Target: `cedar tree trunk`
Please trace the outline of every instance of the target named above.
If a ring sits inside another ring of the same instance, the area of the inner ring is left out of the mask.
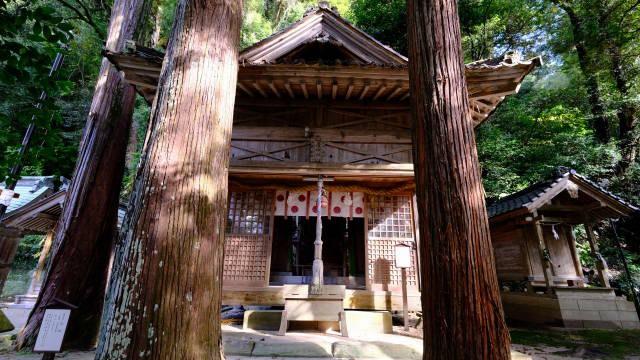
[[[222,357],[220,317],[224,234],[227,211],[227,181],[231,133],[238,67],[238,52],[242,2],[231,0],[181,0],[177,8],[175,21],[160,77],[158,92],[153,106],[149,131],[140,169],[133,190],[126,219],[116,251],[96,359],[217,359]]]
[[[72,312],[65,338],[65,348],[89,349],[95,346],[104,296],[113,241],[116,234],[117,212],[125,158],[135,98],[135,88],[124,81],[116,68],[109,63],[107,59],[103,59],[82,140],[72,182],[67,194],[53,243],[49,271],[46,276],[36,304],[24,328],[18,337],[18,348],[34,345],[46,306],[60,305],[57,300],[61,300],[79,307]],[[144,0],[116,0],[113,6],[106,47],[116,52],[122,49],[125,41],[133,37],[141,14],[146,11]]]
[[[638,108],[633,99],[630,99],[628,74],[624,65],[620,47],[611,41],[608,51],[610,58],[611,73],[615,81],[616,88],[622,97],[623,103],[616,113],[619,121],[619,146],[621,154],[621,158],[617,166],[617,175],[624,175],[630,166],[635,162],[637,155],[637,151],[640,133],[636,129],[638,121]]]
[[[585,78],[585,85],[587,92],[591,113],[593,117],[592,124],[595,134],[597,140],[602,143],[608,143],[610,139],[610,126],[609,121],[606,115],[600,92],[597,78],[592,66],[586,43],[584,26],[582,20],[572,7],[563,1],[557,0],[552,1],[565,11],[570,21],[574,46],[575,46],[580,68],[582,73]]]
[[[510,359],[509,333],[504,320],[493,255],[475,141],[475,136],[469,111],[456,0],[410,0],[408,4],[409,64],[412,110],[414,121],[414,157],[419,224],[419,231],[424,240],[420,242],[421,273],[424,284],[422,299],[424,323],[424,359]]]

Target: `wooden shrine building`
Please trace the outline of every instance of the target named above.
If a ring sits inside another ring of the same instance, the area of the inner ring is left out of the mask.
[[[621,297],[617,297],[610,285],[608,266],[599,251],[597,236],[593,229],[596,224],[604,220],[629,216],[639,209],[578,174],[571,171],[550,180],[537,183],[521,191],[506,197],[488,207],[498,280],[503,288],[502,298],[506,316],[514,320],[577,327],[640,328],[640,323],[633,303]],[[590,284],[586,284],[574,234],[575,226],[583,225],[597,268],[597,275]]]
[[[51,231],[61,213],[61,206],[68,180],[61,177],[61,190],[57,191],[54,176],[25,176],[18,181],[14,190],[15,192],[8,204],[7,211],[0,220],[0,294],[3,289],[16,255],[20,241],[24,235],[41,234],[46,234]],[[4,190],[5,184],[0,182],[0,195]]]
[[[345,308],[400,309],[400,270],[394,267],[394,246],[408,244],[413,248],[413,265],[408,271],[411,308],[419,308],[420,283],[415,245],[419,240],[415,225],[414,182],[409,92],[408,59],[352,25],[323,3],[319,7],[309,10],[301,20],[240,52],[229,174],[230,187],[223,288],[223,304],[283,305],[283,284],[308,284],[312,275],[316,216],[321,211],[324,271],[324,284],[346,284]],[[516,93],[525,76],[541,63],[539,57],[525,62],[513,53],[501,58],[467,64],[466,71],[472,118],[475,125],[481,124],[508,95]],[[126,52],[105,54],[148,101],[153,103],[164,54],[156,51],[131,45]],[[318,210],[317,181],[321,177],[324,181],[322,205]]]

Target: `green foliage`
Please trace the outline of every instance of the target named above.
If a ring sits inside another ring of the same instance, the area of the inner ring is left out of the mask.
[[[53,149],[58,149],[62,139],[57,129],[63,124],[55,99],[70,93],[74,87],[74,83],[63,77],[48,77],[49,70],[57,52],[64,52],[63,45],[68,42],[73,26],[57,13],[56,8],[45,2],[8,1],[0,3],[0,43],[0,83],[0,126],[3,130],[0,140],[0,179],[4,179],[10,167],[18,161],[18,152],[23,134],[29,123],[34,122],[38,128],[32,143],[49,146]],[[24,162],[29,164],[33,172],[46,169],[47,160],[53,160],[56,152],[40,152],[40,161],[36,160],[39,151],[33,150],[27,153]],[[42,90],[49,96],[44,100],[39,100]]]
[[[458,2],[462,37],[466,61],[473,61],[498,56],[509,50],[517,50],[523,54],[529,53],[536,44],[537,26],[540,14],[532,5],[531,0],[462,0]]]
[[[246,0],[244,3],[243,22],[241,32],[241,50],[259,41],[301,19],[306,10],[317,5],[317,0]],[[331,6],[336,8],[341,15],[349,18],[351,12],[349,0],[334,0],[330,2]]]
[[[580,89],[575,87],[569,81],[565,87],[552,87],[545,83],[544,78],[533,78],[525,82],[519,95],[508,99],[487,123],[480,126],[477,133],[478,152],[482,164],[484,185],[488,198],[493,199],[499,198],[519,190],[533,183],[549,177],[558,166],[565,166],[576,170],[583,174],[597,178],[610,171],[615,166],[616,154],[613,145],[601,145],[596,143],[580,103],[573,100],[582,96]]]
[[[405,55],[408,53],[407,46],[407,33],[406,0],[390,0],[386,1],[370,0],[353,0],[351,9],[354,22],[359,27],[370,34],[382,43],[387,44],[397,51]]]
[[[535,330],[529,329],[525,330],[515,329],[510,331],[512,343],[517,344],[531,346],[545,346],[570,349],[568,351],[564,351],[552,357],[566,356],[571,357],[582,357],[586,354],[593,354],[595,358],[618,359],[624,359],[638,354],[638,348],[640,345],[640,330]]]
[[[37,264],[41,249],[43,245],[44,237],[41,235],[26,235],[20,242],[13,265],[14,268],[31,270],[35,268]]]
[[[243,21],[241,33],[241,48],[247,47],[269,36],[273,31],[273,25],[266,17],[264,13],[265,7],[264,9],[263,1],[257,0],[246,0],[244,4]]]

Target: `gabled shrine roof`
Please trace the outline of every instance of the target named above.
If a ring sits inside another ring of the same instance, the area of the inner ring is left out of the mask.
[[[62,178],[62,190],[55,192],[54,180],[54,176],[25,176],[18,180],[14,192],[20,196],[12,200],[4,216],[0,219],[3,225],[8,227],[17,228],[29,233],[44,233],[52,228],[55,224],[61,212],[61,206],[64,198],[60,196],[60,193],[64,193],[69,180]],[[0,189],[4,188],[5,184],[1,183]]]
[[[300,58],[288,57],[305,47],[315,44],[326,48],[331,47],[342,49],[352,57],[342,64],[352,64],[397,67],[406,67],[408,63],[407,58],[351,24],[331,9],[326,2],[321,2],[318,7],[308,10],[302,19],[243,50],[239,56],[240,64],[258,65],[284,63],[300,63]]]
[[[24,176],[18,180],[14,190],[19,197],[13,199],[8,207],[5,216],[27,205],[32,202],[44,197],[48,196],[53,192],[54,186],[54,176]],[[5,189],[5,183],[0,183],[0,189]]]
[[[64,183],[60,190],[55,192],[51,189],[45,192],[46,196],[30,197],[30,201],[24,203],[5,215],[2,219],[2,224],[7,227],[19,229],[25,233],[34,234],[44,234],[53,229],[62,213],[62,208],[66,197],[68,186],[68,180],[64,178]],[[118,208],[118,213],[117,226],[120,227],[124,219],[126,212],[126,205],[121,203]]]
[[[242,51],[239,56],[240,65],[236,92],[238,99],[269,99],[268,101],[285,101],[292,99],[342,100],[364,102],[392,102],[409,106],[410,91],[409,86],[408,59],[351,24],[327,6],[321,3],[319,7],[309,10],[301,20]],[[511,52],[502,57],[477,61],[466,65],[465,72],[469,97],[470,114],[475,126],[486,120],[508,95],[517,93],[524,78],[543,62],[539,57],[526,60]],[[118,53],[105,50],[104,55],[123,73],[125,77],[150,104],[154,99],[164,56],[162,52],[129,43],[126,50]]]
[[[596,218],[603,219],[609,217],[627,216],[640,210],[637,207],[626,201],[587,178],[572,170],[560,176],[539,182],[488,205],[487,210],[490,219],[510,213],[529,214],[549,206],[553,199],[561,195],[564,191],[569,189],[577,192],[578,199],[581,192],[592,200],[599,203],[599,207],[592,209],[585,207],[576,206],[575,211],[599,211],[599,214],[594,214]]]

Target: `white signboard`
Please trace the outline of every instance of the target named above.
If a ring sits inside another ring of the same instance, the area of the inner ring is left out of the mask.
[[[44,315],[34,348],[34,352],[59,352],[61,348],[71,310],[65,309],[46,309]]]
[[[399,268],[411,268],[411,247],[406,245],[395,245],[395,266]]]

